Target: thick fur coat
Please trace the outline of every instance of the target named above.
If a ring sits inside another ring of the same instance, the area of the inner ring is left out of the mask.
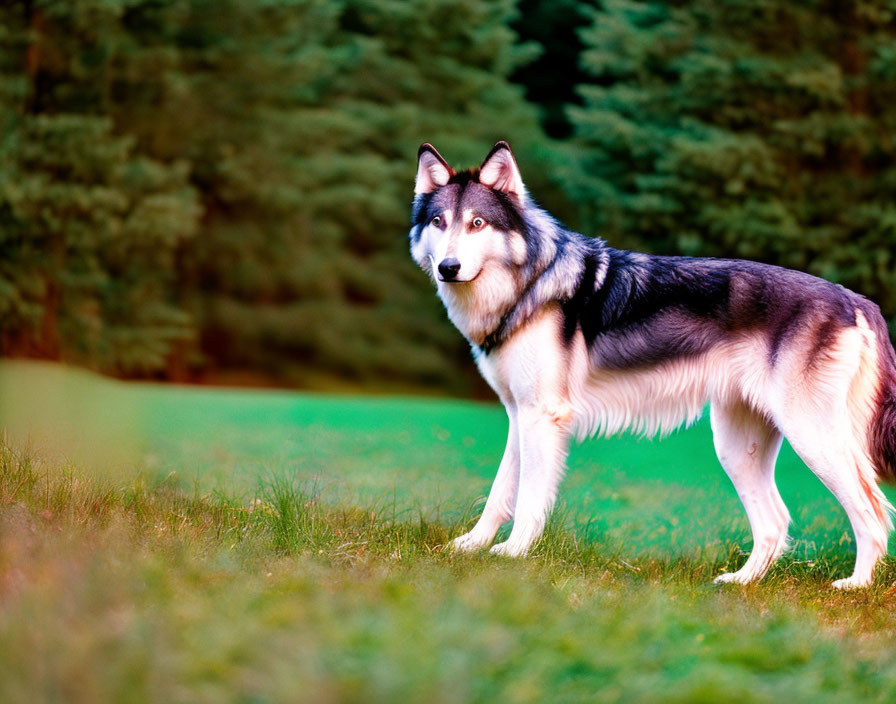
[[[499,141],[478,170],[456,173],[430,144],[419,151],[410,240],[411,256],[433,279],[451,320],[469,341],[479,369],[505,405],[510,423],[506,450],[480,520],[473,529],[453,542],[454,549],[471,550],[490,544],[503,523],[514,520],[508,541],[492,547],[492,553],[523,556],[541,534],[556,497],[570,439],[630,430],[649,435],[668,432],[699,417],[709,402],[716,452],[746,509],[753,534],[753,552],[739,571],[718,576],[717,581],[748,582],[762,577],[786,547],[789,515],[774,482],[774,464],[784,436],[844,507],[856,537],[857,557],[853,576],[834,582],[838,588],[869,585],[878,559],[886,553],[892,508],[876,481],[896,476],[896,357],[877,305],[856,293],[808,274],[750,261],[656,256],[624,251],[566,229],[530,200],[509,145]]]

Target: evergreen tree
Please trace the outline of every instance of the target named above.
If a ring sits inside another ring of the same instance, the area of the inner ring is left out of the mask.
[[[776,0],[697,0],[675,4],[607,0],[584,35],[588,49],[582,58],[593,80],[581,88],[586,106],[569,109],[579,141],[578,157],[563,176],[571,185],[589,229],[619,244],[687,254],[748,257],[802,269],[848,285],[878,301],[892,321],[896,315],[896,119],[896,25],[892,3],[880,1],[840,2],[829,0],[793,3]]]
[[[370,382],[385,379],[441,384],[456,383],[459,370],[470,368],[467,349],[448,323],[430,285],[412,263],[407,251],[408,216],[417,147],[422,140],[433,141],[460,164],[477,164],[497,138],[512,138],[523,154],[536,159],[542,142],[535,112],[505,77],[534,50],[518,46],[507,26],[513,7],[512,1],[348,0],[342,3],[302,0],[247,6],[239,2],[189,3],[164,44],[175,46],[178,60],[166,80],[184,90],[162,90],[152,119],[120,116],[159,159],[187,154],[206,209],[201,234],[182,256],[182,290],[201,323],[203,355],[222,366],[252,366],[303,384],[323,372]],[[154,23],[142,16],[140,26]]]
[[[106,114],[109,108],[108,77],[122,39],[116,29],[126,3],[97,0],[93,2],[31,2],[4,6],[0,18],[3,34],[0,86],[5,99],[0,161],[0,341],[4,353],[29,353],[77,360],[114,373],[143,374],[163,371],[173,343],[191,336],[190,318],[174,304],[173,253],[180,242],[192,235],[199,215],[195,194],[188,184],[185,164],[156,162],[134,151],[133,138],[118,134]]]
[[[79,359],[110,372],[182,378],[208,369],[253,368],[297,384],[338,376],[368,383],[385,380],[448,385],[460,390],[459,377],[475,379],[464,343],[449,324],[431,286],[411,262],[407,249],[408,219],[417,146],[432,140],[458,165],[477,165],[497,139],[511,139],[536,193],[550,193],[545,169],[533,167],[556,154],[539,129],[536,112],[507,76],[538,52],[510,31],[514,0],[267,0],[257,3],[220,0],[32,0],[0,8],[0,95],[12,109],[3,114],[0,173],[0,325],[3,352]]]
[[[521,40],[531,42],[541,48],[536,59],[517,69],[511,76],[511,80],[525,87],[527,100],[538,107],[545,131],[553,138],[566,139],[572,135],[573,129],[566,111],[569,105],[583,103],[576,89],[578,85],[587,81],[589,76],[581,65],[581,54],[584,47],[580,30],[589,25],[598,0],[518,0],[518,16],[511,26],[518,33]]]

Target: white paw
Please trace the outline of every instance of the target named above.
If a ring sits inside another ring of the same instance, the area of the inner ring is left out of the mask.
[[[525,555],[528,549],[517,545],[512,544],[509,540],[495,545],[490,550],[490,554],[509,557],[521,557]]]
[[[488,539],[476,534],[475,529],[453,540],[449,543],[449,547],[452,551],[463,552],[472,552],[478,550],[488,543]]]
[[[861,588],[869,586],[872,583],[870,578],[866,579],[858,578],[855,576],[850,576],[852,577],[837,580],[832,583],[832,586],[837,589],[845,590]]]
[[[739,572],[728,573],[724,573],[718,576],[713,580],[715,584],[734,583],[741,584],[743,585],[748,584],[754,580],[753,576]]]

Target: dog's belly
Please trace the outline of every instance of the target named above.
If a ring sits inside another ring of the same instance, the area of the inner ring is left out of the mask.
[[[761,397],[768,381],[768,368],[765,351],[768,345],[754,337],[742,337],[727,342],[699,355],[668,360],[651,367],[632,369],[607,369],[589,359],[583,344],[574,346],[571,357],[568,393],[574,416],[574,432],[580,440],[595,434],[612,435],[628,430],[635,433],[649,436],[669,433],[680,426],[692,423],[700,417],[706,405],[710,400],[736,398],[744,400],[756,407],[762,406]]]

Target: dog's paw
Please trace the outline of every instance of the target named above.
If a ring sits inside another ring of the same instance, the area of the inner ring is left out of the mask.
[[[724,573],[717,576],[713,581],[716,584],[723,584],[732,583],[744,585],[754,581],[753,577],[738,571],[739,572]]]
[[[527,549],[513,544],[509,541],[507,541],[494,545],[490,550],[490,554],[515,558],[525,556]]]
[[[852,576],[850,577],[834,581],[832,585],[835,589],[846,590],[862,588],[869,586],[871,582],[870,578],[866,580]]]
[[[457,552],[472,552],[484,547],[489,540],[479,535],[473,530],[453,540],[449,543],[450,550]]]

